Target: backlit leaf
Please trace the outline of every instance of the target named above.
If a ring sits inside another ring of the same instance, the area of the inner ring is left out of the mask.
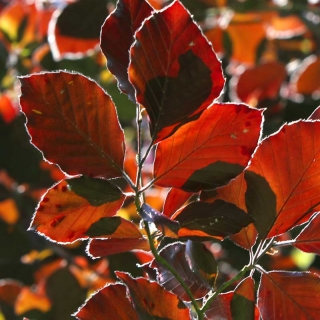
[[[233,295],[231,302],[231,311],[233,320],[255,320],[255,296],[254,281],[250,276],[241,282],[236,288]]]
[[[186,306],[177,296],[165,290],[156,282],[151,282],[143,278],[132,279],[128,273],[116,272],[117,277],[123,281],[128,286],[131,298],[136,310],[139,315],[139,319],[152,319],[163,320],[168,319],[173,320],[190,319],[189,309]]]
[[[186,191],[191,191],[195,192],[207,189],[213,189],[224,185],[241,173],[245,166],[247,165],[256,146],[260,135],[260,127],[262,119],[261,111],[249,108],[248,106],[239,104],[215,104],[204,111],[199,119],[183,126],[170,137],[159,143],[156,152],[156,157],[154,167],[155,184],[165,187],[173,187],[180,188]]]
[[[103,52],[107,59],[107,66],[111,73],[114,74],[118,81],[119,87],[123,92],[127,94],[132,101],[135,101],[135,92],[128,78],[129,54],[129,50],[134,40],[134,32],[140,27],[143,20],[151,14],[153,8],[144,0],[119,0],[116,9],[106,20],[101,29],[101,41],[100,45]]]
[[[320,236],[319,232],[320,224],[320,214],[318,213],[312,218],[308,224],[300,233],[296,238],[294,243],[292,244],[296,247],[305,252],[314,253],[320,255]]]
[[[312,319],[318,319],[320,308],[319,302],[320,296],[320,278],[315,274],[304,272],[268,272],[262,274],[258,295],[258,305],[263,319],[297,319],[301,320]]]
[[[285,126],[280,131],[264,140],[259,146],[254,156],[250,165],[245,172],[245,176],[248,186],[246,194],[246,203],[248,211],[255,220],[255,225],[259,233],[261,238],[269,238],[283,233],[298,225],[308,221],[312,214],[320,209],[320,182],[319,178],[320,170],[320,122],[305,122],[302,121]]]
[[[108,14],[106,3],[104,0],[95,0],[94,6],[93,4],[86,0],[81,0],[71,3],[56,11],[50,24],[49,33],[51,50],[55,59],[60,60],[65,57],[70,58],[78,58],[90,53],[99,44],[100,28]]]
[[[245,212],[247,212],[245,201],[245,193],[247,188],[247,184],[244,178],[244,174],[242,173],[234,179],[227,185],[216,189],[212,191],[201,192],[201,200],[208,202],[213,202],[217,199],[220,199],[230,203],[232,203]],[[240,246],[248,250],[255,244],[257,236],[257,232],[253,224],[248,225],[250,226],[245,227],[238,233],[228,236],[231,240]]]
[[[87,231],[93,223],[104,217],[110,217],[115,215],[117,211],[121,206],[124,200],[124,196],[118,191],[118,198],[114,198],[103,202],[99,205],[95,204],[94,206],[86,199],[80,196],[71,190],[69,183],[70,179],[61,182],[48,191],[42,199],[31,224],[30,228],[44,234],[52,240],[63,243],[88,238]]]
[[[230,305],[232,297],[233,297],[233,292],[229,292],[227,293],[223,293],[218,295],[213,301],[210,305],[209,309],[205,312],[206,318],[206,319],[211,320],[218,320],[222,319],[227,320],[233,320],[231,313]]]
[[[20,78],[22,94],[20,98],[21,107],[28,119],[27,126],[33,142],[44,154],[48,160],[59,164],[63,170],[70,174],[85,174],[91,176],[117,177],[121,175],[120,171],[123,165],[124,153],[124,136],[119,124],[114,104],[111,99],[96,83],[81,75],[64,72],[36,74]]]
[[[19,294],[23,287],[23,284],[15,280],[9,279],[1,279],[0,282],[0,301],[5,303],[8,305],[13,306]]]
[[[126,291],[126,286],[120,283],[116,283],[107,286],[93,295],[88,299],[86,300],[85,304],[81,306],[75,315],[77,319],[84,320],[102,320],[106,319],[106,315],[108,316],[108,320],[139,320],[138,315],[127,296]]]
[[[176,1],[162,11],[153,13],[151,17],[145,21],[135,36],[136,40],[130,50],[131,62],[128,69],[130,81],[135,88],[137,102],[145,108],[149,116],[150,130],[155,142],[160,141],[169,136],[185,123],[197,119],[204,110],[219,96],[224,84],[224,80],[220,63],[211,47],[197,25],[193,21],[189,13],[179,1]]]
[[[188,241],[187,245],[179,242],[167,245],[160,251],[160,255],[174,267],[184,281],[188,286],[195,298],[201,298],[209,292],[213,285],[217,276],[217,264],[211,252],[206,248],[204,244]],[[172,292],[185,301],[190,301],[190,298],[176,278],[164,267],[155,260],[154,260],[150,266],[157,269],[157,280],[165,289]]]
[[[176,213],[172,218],[180,223],[180,229],[178,232],[179,237],[184,238],[192,238],[196,237],[203,238],[215,238],[220,240],[228,236],[239,232],[242,228],[246,227],[253,222],[252,217],[233,204],[219,199],[212,203],[202,202],[200,201],[191,203]]]
[[[150,247],[148,241],[141,235],[133,237],[128,237],[101,239],[91,239],[88,244],[87,251],[88,255],[94,258],[102,257],[129,251],[134,250],[140,250],[149,251]]]

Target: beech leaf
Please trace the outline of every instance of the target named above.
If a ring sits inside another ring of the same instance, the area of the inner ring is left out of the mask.
[[[75,314],[76,318],[82,320],[102,320],[106,319],[106,315],[108,315],[108,320],[137,320],[139,319],[138,315],[127,296],[126,291],[126,286],[117,282],[116,284],[110,284],[93,295],[86,300],[86,301],[79,309]]]
[[[117,177],[121,175],[124,158],[124,135],[119,123],[115,107],[110,97],[93,81],[79,74],[61,72],[34,74],[30,76],[20,77],[22,95],[20,99],[21,108],[28,118],[27,127],[32,138],[32,142],[41,150],[49,161],[59,164],[61,168],[69,174],[84,174],[91,176]]]
[[[319,301],[320,297],[320,277],[314,274],[306,272],[267,272],[262,274],[258,295],[258,306],[263,319],[317,319],[319,315],[320,309]]]
[[[183,126],[170,137],[159,143],[156,152],[154,168],[155,184],[164,187],[174,187],[183,189],[184,191],[197,192],[201,190],[213,189],[226,184],[242,172],[244,168],[248,163],[256,147],[260,134],[260,127],[262,120],[262,116],[261,111],[249,108],[248,106],[240,104],[215,104],[204,111],[199,119]]]
[[[185,8],[180,1],[174,1],[173,3],[161,11],[154,12],[151,17],[145,20],[142,26],[135,34],[135,41],[130,51],[131,60],[128,71],[130,80],[136,91],[136,99],[147,111],[149,118],[151,135],[154,143],[160,141],[169,136],[185,123],[197,119],[200,115],[220,94],[224,85],[224,80],[220,63],[208,42]]]
[[[269,238],[284,233],[292,228],[305,222],[320,208],[320,181],[318,178],[320,171],[320,122],[300,121],[285,126],[275,134],[262,141],[253,157],[252,162],[245,172],[245,177],[248,187],[246,193],[246,205],[249,213],[255,220],[255,225],[261,238]]]
[[[120,89],[129,96],[130,99],[135,102],[135,91],[128,78],[129,54],[129,50],[134,40],[135,31],[140,27],[144,19],[150,15],[153,9],[146,0],[119,0],[115,11],[110,14],[104,23],[101,30],[101,41],[100,45],[103,52],[107,59],[107,66],[111,73],[117,78]]]
[[[49,190],[42,199],[38,207],[29,228],[34,229],[50,238],[50,239],[61,243],[72,242],[79,239],[85,239],[89,237],[86,233],[92,224],[104,217],[109,217],[114,216],[121,206],[124,200],[124,196],[119,189],[117,199],[114,193],[109,201],[107,195],[102,203],[99,198],[101,205],[97,206],[97,201],[94,206],[86,199],[71,191],[69,183],[74,179],[67,179],[59,183]],[[77,185],[79,182],[79,178],[75,178]],[[99,184],[101,183],[99,178]]]
[[[130,294],[133,303],[139,315],[139,319],[161,319],[179,320],[183,319],[187,320],[190,319],[189,309],[187,307],[178,297],[162,288],[158,283],[149,281],[143,278],[139,278],[135,279],[131,278],[129,274],[117,271],[116,273],[117,277],[125,283],[129,289]]]

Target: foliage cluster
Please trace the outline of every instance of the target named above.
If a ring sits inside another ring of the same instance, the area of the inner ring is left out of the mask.
[[[307,271],[301,271],[291,252],[304,252],[319,255],[320,191],[319,167],[320,131],[318,112],[320,86],[319,29],[320,13],[316,2],[292,1],[282,7],[271,1],[172,1],[119,0],[115,9],[112,1],[96,0],[94,7],[89,0],[50,2],[17,0],[3,6],[0,13],[1,85],[1,147],[6,153],[0,160],[0,209],[3,243],[11,243],[1,250],[0,301],[3,318],[69,319],[72,312],[80,319],[316,319],[319,312],[320,281],[318,268],[306,264]],[[17,114],[15,75],[20,75],[20,104],[23,114]],[[24,121],[34,145],[42,151],[44,156],[30,144]],[[34,211],[28,234],[24,232]],[[196,23],[186,7],[193,12]]]

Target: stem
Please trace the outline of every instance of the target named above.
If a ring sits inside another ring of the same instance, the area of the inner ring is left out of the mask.
[[[254,268],[254,266],[252,265],[246,265],[248,266],[244,266],[243,268],[235,277],[224,283],[207,299],[201,309],[202,314],[203,314],[209,309],[210,305],[215,298],[228,287],[235,282],[241,279],[242,279],[245,274],[246,273]]]
[[[290,246],[294,244],[295,243],[297,243],[297,241],[293,239],[294,240],[281,241],[277,242],[273,242],[273,246],[278,247]]]

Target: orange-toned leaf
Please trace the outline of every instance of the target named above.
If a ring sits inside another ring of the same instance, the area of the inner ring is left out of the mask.
[[[184,190],[173,188],[171,188],[167,195],[163,208],[163,210],[162,214],[168,217],[170,217],[188,200],[189,200],[193,193],[182,191]]]
[[[262,274],[258,295],[258,305],[263,319],[297,319],[301,320],[312,319],[317,319],[319,315],[320,309],[319,301],[320,297],[320,278],[315,274],[304,272],[268,272]]]
[[[89,53],[98,46],[101,26],[108,14],[107,7],[104,0],[95,0],[94,5],[85,0],[79,0],[64,7],[56,11],[50,23],[49,34],[48,34],[50,41],[49,42],[53,55],[56,60],[60,60],[65,57],[79,58]]]
[[[197,25],[193,21],[189,13],[179,1],[176,1],[162,11],[153,13],[151,17],[145,21],[135,36],[136,40],[130,51],[131,60],[128,71],[130,80],[136,91],[136,101],[145,108],[149,117],[151,134],[154,142],[158,142],[169,136],[185,123],[197,119],[204,110],[219,96],[224,84],[224,80],[220,63],[211,47]]]
[[[4,122],[9,123],[17,116],[18,112],[9,96],[6,94],[0,94],[0,117],[2,117],[4,121]]]
[[[231,181],[228,185],[218,188],[213,191],[201,192],[201,200],[208,202],[214,202],[216,199],[220,199],[230,203],[232,203],[242,210],[247,213],[247,210],[245,202],[245,193],[247,189],[247,184],[243,173],[242,173]],[[255,244],[257,236],[257,232],[253,224],[248,225],[250,226],[245,227],[238,233],[229,236],[230,239],[238,245],[248,250]]]
[[[233,320],[231,313],[230,305],[232,297],[233,297],[233,292],[229,292],[227,293],[223,293],[218,295],[213,301],[210,305],[209,309],[205,312],[206,318],[206,319],[211,320],[221,319],[228,320]]]
[[[320,214],[318,213],[312,218],[308,224],[300,233],[296,238],[292,245],[296,247],[305,252],[314,253],[320,255],[320,236],[319,232],[320,224]]]
[[[36,292],[32,290],[28,287],[23,287],[20,292],[15,303],[14,308],[15,312],[17,315],[21,315],[25,313],[34,309],[39,310],[43,312],[47,312],[49,311],[51,307],[51,303],[48,297],[42,293]]]
[[[262,120],[262,116],[261,111],[249,108],[248,106],[239,104],[215,104],[204,111],[199,119],[183,126],[170,137],[159,143],[156,153],[154,168],[155,184],[165,187],[173,187],[180,188],[186,191],[191,191],[195,192],[206,189],[213,189],[226,184],[243,171],[256,147],[260,134],[260,127]]]
[[[258,231],[261,238],[269,238],[283,233],[298,225],[308,221],[312,214],[320,209],[320,182],[319,178],[320,170],[319,160],[320,140],[320,122],[299,121],[299,122],[284,126],[280,131],[262,141],[255,154],[250,165],[245,172],[245,176],[248,186],[246,194],[246,203],[248,211],[255,220],[254,224]]]
[[[74,179],[69,179],[61,182],[48,191],[41,201],[31,224],[30,228],[36,230],[40,233],[44,234],[52,240],[63,243],[88,238],[86,233],[92,224],[104,217],[109,217],[114,216],[124,201],[124,197],[119,189],[118,189],[105,179],[102,183],[108,188],[105,194],[100,193],[98,188],[97,198],[93,199],[88,196],[88,199],[84,198],[75,191],[72,191],[72,184]]]
[[[220,199],[218,199],[211,203],[203,202],[199,201],[191,203],[177,212],[172,218],[180,223],[180,228],[177,235],[181,238],[198,239],[205,238],[203,239],[213,238],[221,240],[227,236],[237,233],[243,228],[248,226],[253,221],[252,217],[232,203],[226,202]]]
[[[128,286],[131,297],[140,319],[146,319],[156,317],[159,319],[179,320],[183,319],[187,320],[190,319],[189,309],[186,306],[177,296],[165,290],[156,282],[151,282],[143,278],[132,279],[128,273],[116,272],[117,277],[121,280]]]
[[[146,0],[119,0],[116,9],[106,20],[102,27],[100,45],[103,52],[107,59],[107,66],[111,73],[114,74],[118,81],[119,87],[123,92],[127,94],[132,101],[135,101],[135,91],[128,79],[129,53],[130,48],[133,43],[136,30],[140,27],[142,22],[151,14],[152,8]]]
[[[241,282],[236,288],[233,295],[231,302],[231,311],[233,320],[255,320],[255,296],[254,281],[250,276]]]
[[[98,176],[113,177],[120,176],[124,158],[124,135],[117,118],[115,107],[111,99],[96,83],[81,75],[63,72],[37,74],[20,78],[22,94],[20,98],[21,107],[28,119],[27,126],[33,142],[37,147],[43,151],[45,156],[48,160],[59,164],[63,170],[70,174],[86,174],[90,176]]]
[[[16,223],[18,221],[19,217],[19,213],[18,209],[14,200],[9,198],[0,202],[0,219],[6,222],[7,224],[12,225]]]
[[[196,299],[202,298],[210,291],[214,284],[218,273],[217,264],[211,252],[206,248],[204,244],[191,241],[189,241],[185,244],[179,242],[168,245],[161,250],[159,254],[163,258],[171,265],[175,268],[179,275],[185,282]],[[151,267],[157,269],[157,280],[165,289],[172,292],[185,301],[190,301],[190,298],[179,282],[172,274],[172,273],[155,260],[151,263]]]
[[[79,309],[75,314],[76,318],[82,320],[102,320],[106,319],[106,314],[109,320],[139,320],[138,315],[128,298],[126,292],[126,287],[123,285],[118,283],[107,286],[90,297]]]

